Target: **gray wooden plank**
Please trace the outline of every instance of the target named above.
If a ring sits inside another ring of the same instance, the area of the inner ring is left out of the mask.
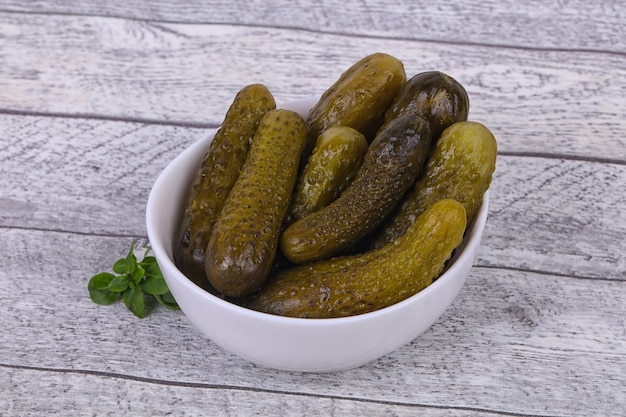
[[[0,410],[14,415],[63,415],[74,409],[97,415],[227,414],[240,415],[390,415],[619,416],[626,407],[626,305],[626,257],[622,241],[626,230],[626,119],[626,33],[624,9],[618,2],[483,2],[466,6],[457,2],[394,2],[391,8],[380,2],[274,2],[275,8],[256,2],[164,2],[22,2],[0,0],[0,252],[3,256],[0,271]],[[125,253],[133,237],[140,236],[138,252],[146,245],[143,217],[147,195],[157,174],[178,152],[219,124],[237,89],[249,82],[266,82],[280,101],[319,94],[350,64],[367,53],[382,49],[403,59],[409,73],[436,68],[456,76],[469,90],[472,101],[471,117],[488,125],[498,137],[501,152],[492,189],[491,211],[477,263],[455,303],[433,327],[409,345],[367,366],[341,374],[307,375],[260,368],[228,354],[200,335],[181,314],[157,308],[147,319],[137,320],[120,305],[102,308],[90,302],[86,290],[87,279]]]
[[[589,416],[593,415],[618,415],[626,406],[622,388],[626,382],[626,343],[624,339],[626,282],[622,281],[583,279],[475,266],[463,290],[448,311],[428,331],[408,345],[365,367],[337,374],[307,374],[277,371],[255,366],[225,352],[199,334],[181,313],[158,308],[145,320],[136,319],[120,304],[104,307],[93,304],[85,291],[89,276],[106,268],[128,248],[131,239],[5,228],[0,230],[0,251],[6,259],[0,274],[0,325],[4,329],[0,353],[2,372],[26,378],[24,367],[41,378],[68,384],[68,392],[98,383],[111,384],[111,379],[145,384],[140,393],[148,392],[152,384],[181,387],[198,384],[201,389],[228,396],[244,390],[268,394],[285,392],[295,396],[355,400],[354,408],[362,402],[418,405],[509,414]],[[0,378],[0,392],[22,392],[11,379]]]
[[[25,228],[69,230],[77,233],[145,235],[145,207],[150,189],[162,169],[180,152],[209,130],[131,123],[123,123],[101,120],[0,116],[0,175],[3,179],[0,183],[0,225]]]
[[[576,276],[626,280],[626,258],[623,254],[625,249],[623,237],[626,233],[626,165],[548,158],[522,157],[508,157],[500,154],[490,192],[490,211],[479,255],[479,264],[539,271]]]
[[[100,235],[145,236],[145,207],[150,189],[161,170],[181,151],[210,130],[145,124],[42,117],[0,116],[0,150],[0,225],[25,229],[41,229]],[[623,191],[626,187],[626,164],[608,164],[592,161],[500,155],[491,189],[490,212],[478,260],[481,265],[534,270],[577,276],[623,280],[626,270],[626,256],[622,238],[626,233],[626,203]]]
[[[534,48],[581,49],[626,52],[626,34],[623,23],[626,17],[618,1],[589,2],[580,0],[562,2],[516,1],[512,0],[498,1],[490,0],[465,4],[450,0],[434,1],[417,0],[379,1],[374,2],[325,0],[315,2],[278,0],[269,7],[264,3],[245,1],[211,2],[192,0],[178,3],[162,0],[148,2],[115,0],[104,2],[72,0],[27,2],[4,0],[0,9],[34,13],[51,13],[97,15],[172,22],[226,24],[281,27],[373,37],[434,40],[440,42],[493,44]]]
[[[2,208],[1,225],[23,228],[59,230],[78,233],[145,236],[145,205],[152,184],[165,165],[183,149],[208,131],[199,129],[102,121],[5,116],[5,120],[19,120],[18,124],[8,123],[7,135],[0,135],[1,176],[5,179],[0,185]],[[491,209],[479,260],[481,264],[539,270],[581,276],[620,279],[624,276],[626,262],[621,238],[626,232],[626,204],[622,191],[626,186],[626,169],[625,165],[571,160],[500,155],[491,190]]]
[[[626,160],[626,120],[622,116],[626,108],[623,87],[626,83],[626,56],[596,53],[547,51],[436,43],[410,40],[365,38],[271,28],[160,23],[111,18],[58,15],[5,14],[0,14],[0,38],[3,45],[0,55],[0,112],[66,115],[214,127],[221,123],[224,113],[237,91],[246,84],[260,82],[267,84],[279,102],[318,95],[331,85],[348,66],[372,51],[385,51],[402,59],[409,75],[428,70],[440,70],[451,74],[467,87],[471,100],[470,117],[489,126],[499,139],[502,151],[527,154],[544,153],[621,161]],[[236,62],[223,58],[229,56],[237,57]]]
[[[14,388],[11,397],[0,397],[0,406],[6,414],[20,416],[31,415],[66,416],[69,409],[74,416],[91,415],[116,417],[120,415],[157,417],[162,416],[199,416],[305,416],[310,417],[343,416],[386,416],[409,417],[418,414],[435,417],[492,417],[496,415],[504,417],[511,414],[473,409],[409,403],[355,399],[344,396],[322,396],[281,391],[267,391],[244,388],[195,384],[173,384],[166,381],[151,381],[130,379],[114,375],[86,374],[69,370],[6,368],[0,367],[0,378],[10,382]]]

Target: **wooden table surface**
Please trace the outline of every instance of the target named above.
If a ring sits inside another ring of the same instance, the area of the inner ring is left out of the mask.
[[[354,1],[350,0],[200,1],[30,1],[4,0],[0,2],[0,356],[0,416],[104,415],[119,416],[199,415],[328,416],[626,416],[626,3],[617,0],[540,2],[535,0]],[[164,167],[185,148],[217,127],[236,92],[247,83],[264,82],[279,102],[321,94],[350,64],[377,50],[401,58],[409,75],[428,70],[445,71],[466,86],[471,100],[470,118],[488,125],[498,139],[499,151],[487,226],[474,268],[455,302],[431,328],[408,345],[366,366],[332,375],[285,372],[256,366],[222,350],[196,330],[182,313],[156,307],[146,319],[137,319],[120,303],[107,307],[93,304],[86,289],[90,276],[109,269],[136,239],[138,254],[148,245],[144,209],[153,182]]]

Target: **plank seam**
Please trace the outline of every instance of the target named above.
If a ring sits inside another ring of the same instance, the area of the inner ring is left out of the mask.
[[[29,117],[64,118],[73,119],[96,120],[149,125],[171,126],[198,129],[217,129],[221,125],[215,124],[189,121],[167,120],[163,120],[143,118],[120,117],[81,113],[77,114],[53,112],[40,112],[28,111],[0,108],[0,115],[13,115]],[[536,152],[512,151],[498,151],[498,156],[513,157],[521,157],[551,159],[557,159],[607,164],[626,166],[626,160],[613,158],[576,155],[558,153]]]
[[[110,238],[130,238],[137,239],[148,240],[148,236],[146,235],[129,234],[119,233],[109,233],[89,232],[85,232],[73,230],[66,230],[49,228],[29,227],[16,226],[4,225],[0,225],[0,229],[10,230],[12,229],[16,230],[20,230],[42,232],[47,232],[64,234],[84,236],[88,236]]]
[[[552,416],[510,412],[466,406],[449,406],[430,404],[410,403],[398,401],[352,397],[336,395],[329,395],[301,392],[293,392],[274,389],[265,389],[246,386],[239,386],[224,384],[198,383],[194,382],[174,381],[102,371],[79,369],[43,367],[0,363],[0,367],[9,369],[53,373],[64,374],[85,375],[105,378],[127,380],[164,386],[198,389],[221,390],[262,393],[321,399],[349,401],[374,404],[406,407],[411,408],[467,411],[488,413],[496,416],[515,417],[559,417],[555,415]]]
[[[11,109],[4,108],[0,108],[0,114],[22,116],[77,119],[85,119],[109,121],[129,123],[134,123],[148,125],[157,125],[204,129],[217,129],[219,125],[208,123],[189,121],[152,119],[148,118],[107,116],[95,114],[83,113],[44,112],[38,111],[31,111]]]
[[[536,152],[512,151],[498,151],[498,156],[523,157],[533,158],[556,159],[575,161],[579,161],[596,163],[618,165],[626,165],[626,160],[613,158],[576,155],[556,153]]]
[[[530,273],[549,276],[555,276],[574,279],[599,281],[612,283],[619,282],[626,282],[626,278],[608,278],[588,276],[572,275],[565,274],[552,271],[546,271],[527,268],[513,267],[502,265],[474,264],[472,268],[491,269],[495,269],[513,271],[525,273]],[[18,230],[45,232],[64,234],[86,236],[109,238],[115,238],[134,239],[149,242],[148,235],[106,233],[88,232],[54,229],[0,225],[0,229],[11,230],[11,229]]]
[[[497,48],[536,52],[577,53],[602,54],[622,57],[626,56],[626,51],[611,50],[607,49],[573,48],[540,47],[506,44],[434,39],[376,35],[353,34],[344,32],[326,30],[317,30],[305,27],[282,25],[260,25],[225,22],[198,21],[147,19],[136,17],[111,14],[96,14],[61,12],[37,12],[13,10],[0,9],[0,13],[14,14],[56,16],[105,18],[118,19],[154,24],[173,24],[206,25],[240,27],[285,30],[291,30],[336,36],[370,39],[392,40],[418,42],[448,45]]]
[[[498,265],[487,265],[475,264],[472,268],[506,270],[511,271],[536,274],[540,275],[551,276],[575,279],[582,280],[592,280],[595,282],[600,281],[604,282],[613,283],[619,282],[622,283],[626,282],[626,278],[609,278],[588,276],[576,275],[570,275],[562,273],[550,271],[546,271],[534,269],[527,268],[513,267]]]

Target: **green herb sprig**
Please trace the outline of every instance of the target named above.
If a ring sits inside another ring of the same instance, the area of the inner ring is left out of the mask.
[[[147,248],[141,261],[137,262],[134,252],[134,240],[127,256],[116,261],[112,269],[114,273],[105,272],[94,275],[88,283],[88,289],[91,299],[96,303],[102,305],[111,305],[121,298],[126,306],[135,316],[143,319],[146,315],[146,296],[151,296],[167,309],[178,310],[179,307],[169,290],[154,256],[148,256],[151,248]]]

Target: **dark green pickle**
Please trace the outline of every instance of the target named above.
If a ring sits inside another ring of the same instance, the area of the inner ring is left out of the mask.
[[[206,251],[206,274],[211,285],[222,294],[229,297],[240,297],[249,295],[261,287],[271,271],[273,263],[276,257],[281,227],[295,186],[301,155],[306,139],[306,125],[304,119],[298,114],[289,110],[278,109],[267,112],[261,121],[252,142],[248,157],[237,180],[223,205],[222,212],[215,223]]]
[[[481,123],[469,121],[454,124],[445,130],[433,148],[423,173],[395,212],[376,235],[370,247],[382,247],[403,234],[424,210],[436,201],[446,198],[452,198],[462,203],[466,211],[468,224],[471,223],[482,203],[484,194],[489,187],[495,170],[497,151],[497,142],[492,133]]]
[[[216,134],[189,188],[179,236],[176,242],[174,256],[177,267],[190,279],[205,289],[209,289],[205,272],[205,253],[212,230],[213,225],[220,213],[227,196],[239,175],[241,169],[248,154],[250,143],[263,116],[276,107],[275,101],[269,90],[263,84],[251,84],[241,89],[235,97],[226,114],[223,122]]]
[[[362,254],[334,258],[285,270],[270,278],[265,286],[247,302],[246,306],[255,310],[277,315],[304,318],[328,318],[352,316],[377,310],[399,302],[417,293],[432,283],[441,273],[447,260],[462,241],[466,226],[466,215],[463,206],[455,200],[447,199],[436,202],[424,212],[406,234],[390,245]]]
[[[445,128],[457,122],[468,120],[469,98],[466,90],[460,83],[447,74],[437,71],[428,71],[416,75],[409,79],[402,88],[385,114],[385,124],[401,115],[409,113],[415,113],[430,123],[431,132],[433,137],[433,141],[437,140]]]
[[[283,254],[291,261],[299,264],[318,260],[334,256],[356,244],[359,240],[372,231],[397,205],[406,191],[411,187],[422,169],[431,146],[431,136],[428,123],[414,114],[407,114],[394,120],[382,131],[376,137],[370,145],[355,179],[337,199],[322,209],[302,218],[291,225],[283,232],[280,243]]]

